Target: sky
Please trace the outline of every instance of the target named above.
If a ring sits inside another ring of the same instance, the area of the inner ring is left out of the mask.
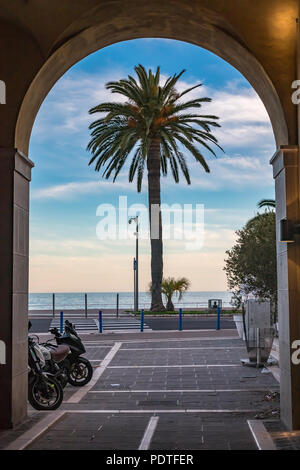
[[[183,177],[177,185],[170,176],[161,179],[162,203],[175,209],[168,219],[167,209],[163,213],[164,247],[164,276],[185,276],[191,280],[191,291],[222,291],[227,289],[226,277],[223,271],[225,252],[233,246],[236,238],[235,231],[242,227],[257,211],[257,203],[261,198],[274,198],[274,187],[270,160],[275,150],[275,142],[268,115],[260,99],[245,78],[233,67],[215,55],[197,46],[178,41],[162,39],[138,39],[115,44],[98,51],[76,64],[55,84],[42,105],[35,121],[31,138],[29,155],[35,164],[32,175],[30,211],[30,266],[29,287],[31,292],[119,292],[132,290],[132,261],[135,253],[134,226],[128,226],[128,237],[125,232],[127,217],[135,215],[136,209],[147,208],[147,179],[145,175],[141,194],[136,192],[136,182],[128,183],[128,164],[124,168],[115,183],[106,180],[88,164],[91,155],[86,150],[90,137],[89,124],[96,118],[88,113],[90,108],[104,101],[120,101],[120,97],[106,90],[105,85],[108,81],[121,79],[134,74],[134,67],[140,63],[147,68],[161,67],[162,82],[170,75],[186,69],[178,85],[179,91],[199,83],[201,87],[191,92],[186,98],[211,97],[213,102],[204,104],[200,112],[219,116],[221,127],[214,132],[224,151],[217,150],[217,159],[203,150],[211,171],[208,175],[190,155],[187,160],[191,176],[191,185],[187,185]],[[144,209],[140,212],[141,230],[139,266],[141,291],[147,290],[150,279],[150,246]],[[183,214],[184,227],[179,226],[178,213]],[[124,211],[124,205],[128,206],[128,212]]]

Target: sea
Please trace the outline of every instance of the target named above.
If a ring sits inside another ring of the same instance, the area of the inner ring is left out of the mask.
[[[223,307],[231,307],[230,303],[232,296],[232,292],[222,291],[200,291],[198,292],[186,292],[180,302],[175,295],[173,301],[175,308],[204,308],[208,306],[208,300],[213,299],[221,299]],[[112,309],[116,308],[117,297],[117,293],[113,292],[87,292],[87,309]],[[55,293],[55,308],[59,310],[78,309],[85,309],[85,293],[73,292],[68,293]],[[53,305],[53,293],[29,293],[29,310],[51,310]],[[134,305],[134,299],[133,292],[119,292],[119,309],[133,309]],[[151,300],[149,292],[139,292],[139,309],[146,309],[150,307]]]

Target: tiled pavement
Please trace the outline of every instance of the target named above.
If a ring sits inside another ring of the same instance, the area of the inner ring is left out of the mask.
[[[287,431],[282,423],[278,420],[274,420],[270,421],[264,421],[264,425],[274,442],[278,450],[300,450],[300,431]]]
[[[156,424],[149,440],[149,449],[163,450],[208,449],[241,449],[248,450],[257,448],[247,423],[249,419],[253,420],[258,413],[267,414],[279,406],[264,399],[266,392],[278,389],[278,384],[271,374],[262,374],[260,370],[242,367],[239,359],[246,357],[244,343],[234,335],[224,333],[223,338],[212,333],[210,337],[199,332],[193,338],[182,336],[174,340],[173,336],[144,340],[149,336],[137,336],[133,341],[131,335],[123,335],[122,343],[104,339],[87,343],[87,355],[92,361],[99,378],[93,386],[85,388],[86,394],[78,401],[73,399],[78,391],[67,386],[64,405],[60,409],[65,411],[64,415],[27,448],[36,449],[139,449],[149,422],[155,416]],[[18,430],[0,434],[0,447],[4,447],[22,432]],[[31,412],[31,423],[22,426],[27,431],[45,413]]]

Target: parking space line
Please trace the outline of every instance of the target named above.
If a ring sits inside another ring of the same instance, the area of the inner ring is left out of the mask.
[[[125,339],[121,342],[125,345],[128,344],[134,344],[143,343],[141,344],[150,343],[175,342],[183,342],[206,341],[219,341],[221,340],[238,341],[241,339],[237,336],[216,337],[212,337],[206,336],[208,337],[187,338],[188,337],[182,338],[157,338],[147,339],[143,337],[143,339]],[[84,345],[96,345],[98,344],[103,345],[108,344],[99,339],[100,340],[86,340]],[[199,331],[204,331],[203,329]],[[113,340],[110,340],[110,344],[111,342]]]
[[[270,391],[270,387],[260,389],[167,389],[153,390],[149,389],[145,390],[134,390],[130,389],[124,390],[118,390],[114,389],[106,390],[92,390],[88,393],[148,393],[146,394],[153,393],[220,393],[227,392],[231,393],[250,392],[265,392]]]
[[[158,350],[156,351],[169,350],[184,350],[182,351],[189,350],[220,350],[241,349],[245,349],[245,347],[244,346],[240,346],[220,347],[216,347],[210,346],[212,347],[190,347],[170,348],[165,347],[159,348],[122,348],[122,351],[149,351],[149,350],[153,351]]]
[[[211,413],[228,413],[232,414],[237,413],[256,413],[260,410],[250,409],[143,409],[139,410],[133,409],[116,409],[86,410],[80,409],[82,410],[64,410],[68,413],[84,413],[89,414],[93,413],[98,414],[143,414],[178,413],[200,413],[204,414]]]
[[[111,349],[102,361],[100,366],[95,369],[93,376],[91,380],[87,385],[82,387],[69,398],[65,403],[78,403],[91,389],[96,383],[116,354],[119,350],[122,344],[121,342],[117,342]]]
[[[154,434],[158,423],[159,417],[151,417],[148,424],[141,442],[138,450],[148,450],[151,443],[152,438]]]
[[[122,366],[110,366],[106,368],[109,369],[123,369],[123,368],[127,369],[132,368],[136,369],[147,368],[199,368],[220,367],[241,367],[240,363],[236,364],[207,364],[179,365],[144,365]]]

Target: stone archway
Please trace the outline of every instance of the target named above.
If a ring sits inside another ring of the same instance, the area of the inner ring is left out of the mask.
[[[24,2],[16,8],[18,16],[7,7],[1,13],[5,25],[1,27],[4,53],[0,67],[8,86],[8,106],[0,109],[5,119],[0,138],[1,173],[0,178],[2,215],[0,288],[3,303],[2,316],[2,333],[7,347],[8,364],[0,369],[0,427],[7,427],[20,423],[26,414],[26,385],[27,369],[26,358],[27,338],[25,309],[27,305],[28,279],[28,195],[31,161],[27,158],[31,130],[40,105],[54,84],[71,66],[91,53],[116,42],[143,37],[158,37],[182,40],[205,48],[221,57],[241,72],[257,92],[265,106],[271,121],[278,149],[274,162],[278,208],[278,219],[285,216],[297,222],[300,218],[299,208],[298,125],[296,108],[291,104],[291,81],[296,79],[296,48],[297,36],[295,20],[299,13],[298,0],[269,0],[261,5],[251,0],[238,1],[200,0],[193,2],[174,0],[163,2],[156,0],[106,0],[99,5],[97,1],[75,2],[71,7],[67,1],[54,0],[42,10],[32,2]],[[297,307],[300,303],[300,290],[298,280],[300,276],[300,254],[299,243],[289,247],[278,245],[279,308],[282,321],[281,347],[284,353],[282,357],[282,414],[287,425],[294,429],[300,429],[300,372],[290,362],[291,340],[300,338],[300,323]],[[62,19],[54,25],[50,23],[60,14]],[[32,13],[40,15],[40,23]]]
[[[148,37],[159,37],[180,40],[200,46],[214,53],[235,67],[249,82],[260,97],[266,108],[272,125],[277,146],[289,144],[289,133],[283,109],[275,88],[264,69],[258,61],[244,45],[231,35],[223,31],[222,27],[216,23],[221,23],[221,19],[202,8],[200,21],[194,15],[183,22],[181,17],[173,12],[167,19],[162,17],[159,22],[152,21],[154,14],[146,16],[142,19],[137,15],[121,20],[127,26],[120,25],[120,20],[117,16],[112,20],[87,28],[61,45],[55,45],[53,53],[40,70],[32,82],[26,94],[21,106],[16,126],[15,139],[15,147],[27,156],[31,130],[38,110],[46,96],[58,79],[73,65],[95,51],[114,43],[132,39]],[[93,13],[97,17],[99,8]],[[206,17],[206,22],[202,19]]]

